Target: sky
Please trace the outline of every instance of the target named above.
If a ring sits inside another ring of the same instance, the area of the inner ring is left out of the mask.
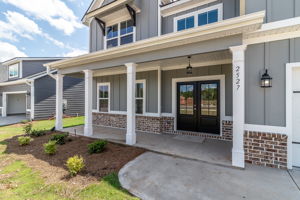
[[[81,19],[92,0],[0,0],[0,62],[2,62],[15,57],[70,57],[80,55],[88,52],[88,27],[81,23]]]

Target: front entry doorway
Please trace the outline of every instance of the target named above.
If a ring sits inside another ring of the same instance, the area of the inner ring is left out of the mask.
[[[216,134],[220,134],[220,81],[207,81],[187,82],[183,82],[177,83],[177,130],[191,131],[196,132],[209,133]]]

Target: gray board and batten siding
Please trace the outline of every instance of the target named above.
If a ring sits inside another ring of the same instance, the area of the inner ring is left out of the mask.
[[[219,66],[199,67],[193,69],[193,75],[186,75],[185,69],[165,71],[162,71],[162,89],[161,93],[162,97],[162,113],[172,113],[172,79],[175,78],[193,77],[200,76],[218,75],[225,74],[225,86],[226,94],[225,98],[226,106],[226,115],[231,116],[232,114],[232,72],[231,74],[232,66],[230,65],[217,65]],[[103,83],[110,82],[110,109],[113,111],[126,111],[127,103],[127,95],[126,93],[127,89],[126,74],[122,74],[118,75],[113,75],[94,78],[93,85],[93,109],[97,109],[97,89],[96,85],[99,83]],[[138,72],[136,79],[139,80],[146,80],[146,112],[151,113],[157,113],[158,109],[158,88],[157,71],[148,71],[146,72]]]
[[[44,119],[52,117],[55,115],[56,96],[55,91],[56,93],[55,86],[56,84],[54,79],[48,76],[35,80],[35,119]],[[65,112],[66,115],[74,116],[79,115],[84,115],[84,81],[81,79],[65,76],[64,79],[64,84],[63,88],[64,90],[63,94],[63,98],[67,100],[67,104],[68,106]]]
[[[265,22],[268,23],[272,22],[300,16],[300,0],[246,0],[246,14],[248,14],[264,10],[266,11],[266,15]]]
[[[246,79],[245,77],[246,85],[245,97],[246,109],[246,123],[249,124],[268,125],[273,126],[286,126],[286,115],[285,111],[286,101],[286,64],[293,62],[300,62],[300,38],[295,38],[295,39],[275,41],[273,42],[250,45],[247,47],[245,60],[246,64]],[[266,67],[273,79],[273,87],[271,88],[264,89],[260,87],[260,77]]]

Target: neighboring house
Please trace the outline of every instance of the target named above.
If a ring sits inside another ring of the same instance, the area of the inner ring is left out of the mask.
[[[233,141],[232,156],[232,166],[244,168],[245,162],[266,166],[285,169],[300,165],[300,77],[300,0],[169,0],[94,0],[81,21],[90,28],[90,54],[45,64],[50,70],[58,70],[57,86],[62,88],[61,77],[68,74],[85,77],[85,136],[93,134],[93,125],[107,126],[127,129],[126,140],[127,144],[136,144],[136,130],[148,132],[195,135],[222,140]],[[61,129],[62,113],[57,113],[57,129]],[[58,109],[62,106],[63,93],[58,94]]]
[[[42,64],[55,61],[62,59],[60,58],[16,58],[3,62],[0,68],[0,110],[3,118],[9,115],[26,115],[26,118],[33,120],[50,118],[55,116],[56,100],[56,86],[54,78],[56,71],[52,71],[51,76],[47,74],[46,68]],[[64,110],[66,115],[74,116],[83,115],[84,109],[84,84],[83,79],[70,77],[65,76],[64,79]]]

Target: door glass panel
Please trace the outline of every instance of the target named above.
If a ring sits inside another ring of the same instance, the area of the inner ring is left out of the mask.
[[[193,115],[194,113],[193,107],[194,105],[194,86],[192,85],[180,85],[180,114],[189,115]]]
[[[218,116],[218,84],[201,84],[201,115],[210,116]]]

